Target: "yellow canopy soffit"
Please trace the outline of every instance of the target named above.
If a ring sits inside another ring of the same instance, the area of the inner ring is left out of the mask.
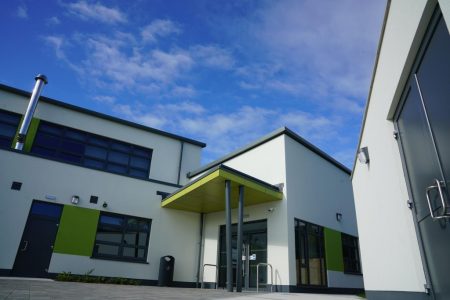
[[[225,180],[231,181],[231,204],[232,208],[236,208],[238,204],[238,189],[240,185],[244,186],[244,206],[254,205],[283,199],[283,194],[273,186],[227,167],[222,166],[217,169],[182,188],[163,200],[161,204],[162,208],[168,208],[196,212],[201,212],[206,213],[218,211],[223,211],[225,208]]]

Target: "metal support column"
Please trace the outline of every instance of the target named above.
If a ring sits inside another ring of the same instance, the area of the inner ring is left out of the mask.
[[[199,243],[198,262],[198,266],[197,275],[196,288],[200,287],[199,286],[200,281],[203,282],[203,279],[200,280],[200,272],[202,257],[201,258],[202,254],[203,236],[204,218],[204,213],[200,213],[200,232]]]
[[[243,218],[244,196],[244,186],[240,185],[239,188],[239,195],[238,212],[238,216],[237,239],[237,258],[236,279],[236,292],[242,292],[242,254],[243,236]]]
[[[227,266],[226,270],[227,278],[227,292],[233,292],[232,268],[232,242],[231,219],[231,183],[228,179],[225,182],[225,202],[226,224],[226,258]]]

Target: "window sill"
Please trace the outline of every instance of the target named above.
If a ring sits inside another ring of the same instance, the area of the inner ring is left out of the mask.
[[[344,270],[344,274],[348,275],[352,275],[363,276],[363,274],[362,273],[352,272],[345,272]]]
[[[130,259],[115,258],[101,257],[95,256],[91,256],[90,259],[96,259],[103,260],[114,261],[130,263],[147,264],[149,264],[149,262],[145,261],[134,260]]]
[[[297,287],[302,288],[307,288],[312,290],[316,289],[320,290],[319,289],[329,288],[328,287],[327,285],[317,285],[309,284],[311,285],[305,284],[297,284]]]

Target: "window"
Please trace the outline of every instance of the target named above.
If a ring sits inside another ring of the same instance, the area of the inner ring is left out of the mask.
[[[349,273],[361,274],[360,259],[359,255],[358,238],[342,233],[342,244],[344,264],[344,272]]]
[[[31,152],[40,156],[87,167],[138,178],[148,178],[149,174],[152,152],[152,150],[138,146],[104,137],[99,136],[86,132],[43,121],[41,121],[32,147]]]
[[[8,149],[11,148],[13,140],[18,129],[19,123],[20,123],[21,115],[14,113],[2,110],[0,110],[0,148]]]
[[[323,227],[299,220],[295,220],[296,259],[297,279],[297,285],[322,286],[326,286],[325,254]]]
[[[115,214],[101,213],[97,230],[96,238],[92,256],[98,258],[103,258],[108,259],[141,262],[145,262],[147,255],[150,231],[151,224],[151,220],[147,219]]]

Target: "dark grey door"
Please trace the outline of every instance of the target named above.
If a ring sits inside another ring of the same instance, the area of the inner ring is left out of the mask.
[[[396,123],[399,134],[405,169],[408,175],[411,195],[413,199],[416,218],[433,291],[436,299],[450,299],[450,204],[449,200],[450,176],[450,36],[444,21],[441,16],[437,21],[421,61],[411,78],[403,106],[399,112]]]
[[[62,210],[62,206],[60,205],[37,201],[33,201],[25,228],[17,253],[12,273],[13,276],[36,277],[48,277],[48,268],[53,250],[53,246],[55,239]]]

